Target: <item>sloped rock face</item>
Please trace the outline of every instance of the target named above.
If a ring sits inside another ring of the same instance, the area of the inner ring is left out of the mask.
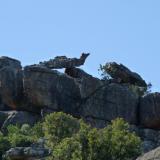
[[[136,159],[137,160],[160,160],[160,147],[157,148],[151,151]]]
[[[136,124],[137,122],[137,113],[138,101],[138,97],[134,94],[126,87],[122,87],[121,85],[117,84],[109,84],[101,88],[95,92],[96,93],[84,100],[83,108],[82,115],[85,117],[92,117],[97,119],[104,120],[109,122],[114,119],[118,117],[121,117],[128,121],[129,123]]]
[[[152,93],[150,94],[149,94],[141,98],[140,105],[140,112],[139,110],[140,118],[140,125],[142,125],[144,127],[149,128],[160,129],[160,93]]]
[[[74,79],[64,74],[59,73],[59,72],[39,67],[26,67],[24,70],[24,90],[25,98],[29,104],[28,106],[36,107],[40,109],[43,108],[49,109],[53,111],[62,111],[73,114],[78,114],[79,104],[81,99],[79,89],[75,83]]]
[[[4,105],[6,105],[13,109],[16,109],[17,105],[18,102],[22,95],[23,88],[22,79],[22,68],[20,62],[14,59],[13,59],[6,57],[1,57],[0,60],[0,99],[2,106],[1,104],[1,109],[4,110],[5,110]]]

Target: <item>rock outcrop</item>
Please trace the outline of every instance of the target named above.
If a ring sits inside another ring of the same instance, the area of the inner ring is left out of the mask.
[[[140,103],[140,113],[139,111],[140,115],[140,125],[142,125],[144,127],[149,128],[160,129],[160,93],[152,93],[150,94],[149,94],[141,98]]]
[[[128,68],[121,64],[114,63],[107,63],[105,66],[105,70],[110,74],[113,79],[111,80],[102,80],[90,75],[81,69],[76,67],[83,65],[89,54],[83,54],[79,59],[75,58],[68,58],[64,56],[60,56],[48,61],[39,63],[35,65],[27,66],[22,69],[20,61],[5,57],[0,57],[0,126],[3,130],[10,124],[19,124],[21,125],[25,123],[32,125],[40,119],[46,114],[57,111],[62,111],[71,114],[76,117],[82,118],[93,126],[99,128],[106,126],[112,120],[118,117],[122,117],[131,124],[135,126],[136,133],[142,138],[144,153],[160,145],[160,136],[159,132],[160,128],[160,93],[153,93],[142,96],[134,93],[129,85],[147,88],[146,83],[139,74],[131,71]],[[65,68],[65,73],[62,73],[56,70],[61,68]],[[23,153],[24,148],[20,148],[17,152],[21,151]]]
[[[126,87],[122,87],[121,85],[117,84],[108,84],[96,91],[92,96],[85,98],[82,107],[82,113],[83,117],[92,117],[96,119],[108,121],[109,122],[114,119],[118,117],[122,117],[123,118],[127,121],[132,124],[137,124],[137,113],[138,101],[138,97],[133,93]]]
[[[41,62],[40,61],[39,66],[45,67],[50,69],[54,69],[69,68],[78,67],[84,64],[86,59],[89,55],[89,53],[82,53],[81,57],[79,59],[75,58],[68,58],[65,56],[58,56],[53,59],[49,60],[50,61]]]
[[[80,100],[81,100],[79,89],[77,85],[75,83],[74,79],[68,76],[57,71],[51,70],[46,68],[36,67],[30,66],[32,67],[26,67],[24,70],[24,92],[25,98],[28,104],[28,106],[30,106],[33,108],[27,107],[26,106],[26,110],[49,109],[53,111],[62,111],[73,114],[78,114]]]
[[[116,62],[109,62],[111,63],[106,63],[105,68],[104,68],[111,77],[122,83],[127,83],[143,87],[147,87],[147,86],[146,82],[142,79],[140,75],[136,73],[131,71],[125,66],[121,64],[117,64]]]
[[[2,114],[3,113],[4,115],[3,123],[2,128],[2,130],[5,130],[6,129],[8,125],[12,124],[14,125],[18,124],[19,125],[28,124],[32,126],[37,122],[40,120],[40,116],[35,114],[23,111],[10,111],[8,112],[1,112],[1,116]]]
[[[1,57],[0,60],[0,96],[1,110],[5,110],[6,109],[4,106],[4,105],[8,106],[8,108],[16,109],[19,102],[23,94],[23,90],[22,75],[22,70],[21,63],[17,60],[7,57]]]

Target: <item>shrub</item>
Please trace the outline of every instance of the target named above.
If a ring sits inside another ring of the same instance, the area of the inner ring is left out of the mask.
[[[52,148],[54,148],[55,145],[65,138],[70,137],[77,133],[80,127],[79,122],[76,118],[74,118],[71,116],[61,112],[57,112],[59,113],[53,113],[49,115],[46,116],[43,125],[45,136],[48,140],[48,146]]]
[[[26,147],[32,144],[33,142],[33,140],[31,136],[30,137],[31,130],[30,126],[26,124],[25,124],[21,127],[17,125],[13,126],[15,125],[10,125],[7,127],[8,133],[7,137],[8,137],[9,142],[10,142],[12,147]]]
[[[116,120],[112,121],[111,125],[103,129],[103,141],[104,145],[109,144],[107,147],[109,147],[108,150],[109,150],[108,154],[111,158],[109,159],[114,160],[127,160],[138,156],[141,152],[141,142],[140,138],[135,135],[135,133],[133,133],[129,132],[129,125],[121,118],[117,118]]]
[[[103,129],[92,128],[81,120],[76,119],[71,116],[61,112],[53,113],[46,116],[43,123],[39,122],[35,126],[31,127],[27,124],[22,125],[22,127],[15,125],[16,126],[11,125],[7,127],[8,133],[5,138],[2,133],[0,136],[0,154],[2,155],[7,150],[11,147],[23,147],[28,146],[32,143],[39,139],[39,138],[44,136],[47,140],[47,145],[52,151],[52,153],[48,160],[108,160],[106,159],[113,160],[129,160],[138,156],[141,152],[140,148],[141,144],[140,138],[133,133],[129,132],[129,125],[122,118],[118,118],[112,121],[110,125],[109,125]]]
[[[40,122],[36,123],[32,128],[32,132],[31,130],[32,133],[32,136],[34,140],[38,140],[40,138],[44,137],[43,125],[42,122]]]
[[[70,116],[63,113],[55,113],[47,116],[44,124],[48,123],[47,124],[45,132],[47,131],[48,141],[49,141],[48,146],[51,147],[53,152],[49,159],[50,160],[71,160],[75,159],[80,160],[104,160],[108,159],[113,160],[128,160],[139,155],[141,151],[140,149],[141,143],[140,138],[133,133],[129,132],[129,125],[121,118],[112,121],[110,125],[109,125],[103,129],[98,129],[92,128],[81,120],[78,120]],[[56,140],[56,144],[55,141],[53,141]]]
[[[76,139],[72,137],[73,138],[66,138],[61,141],[54,149],[53,154],[53,159],[56,160],[82,160],[82,149],[81,145]]]

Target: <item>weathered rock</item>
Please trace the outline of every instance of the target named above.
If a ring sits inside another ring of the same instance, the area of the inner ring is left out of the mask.
[[[80,66],[84,64],[86,59],[89,55],[90,54],[86,53],[88,54],[82,53],[81,57],[79,59],[75,58],[68,58],[65,56],[58,56],[53,59],[49,60],[50,61],[41,62],[40,61],[39,66],[46,67],[50,69],[56,69],[67,68],[71,68]]]
[[[135,134],[137,135],[141,138],[142,142],[142,148],[141,148],[143,153],[145,153],[151,150],[156,148],[156,147],[160,146],[160,131],[156,130],[143,128],[133,125],[130,126],[130,131],[133,132],[137,133]]]
[[[143,127],[156,129],[160,129],[160,93],[152,93],[150,94],[149,94],[141,98],[140,105],[139,113],[140,117],[140,123]]]
[[[16,109],[18,103],[21,98],[23,92],[22,70],[20,69],[22,69],[21,65],[19,61],[8,57],[0,57],[0,99],[1,103],[10,107],[13,109]],[[5,111],[5,108],[4,109]]]
[[[104,84],[101,80],[90,75],[81,69],[77,68],[67,68],[65,71],[66,74],[76,79],[75,80],[75,81],[78,86],[80,90],[81,97],[83,98],[87,98],[87,97],[92,95],[93,94],[100,88],[103,86],[104,86]]]
[[[136,159],[137,160],[160,160],[160,147],[157,148],[151,151]]]
[[[78,114],[78,111],[79,103],[81,99],[79,89],[74,80],[74,79],[68,76],[57,71],[51,70],[46,68],[29,66],[31,67],[26,67],[24,70],[24,92],[26,101],[30,104],[28,106],[33,106],[31,110],[35,110],[34,109],[33,107],[38,108],[44,108],[49,109],[55,111],[63,111],[72,114]],[[28,108],[25,109],[29,109],[29,107]]]
[[[95,119],[99,119],[107,121],[110,121],[118,117],[121,117],[128,121],[128,122],[132,124],[136,124],[137,122],[137,113],[138,101],[138,97],[126,87],[123,86],[118,84],[109,84],[105,86],[96,91],[94,94],[86,99],[84,99],[84,101],[82,105],[82,115],[85,117],[91,117]]]
[[[43,158],[48,156],[50,153],[48,149],[35,147],[15,147],[17,148],[12,148],[8,151],[6,153],[4,157],[7,158],[9,158],[11,160],[38,160],[39,158]]]
[[[4,122],[2,128],[2,130],[5,130],[6,129],[8,125],[13,124],[13,125],[17,124],[21,125],[26,124],[28,124],[32,126],[33,125],[39,120],[40,120],[40,116],[32,113],[21,111],[11,111],[9,112],[5,112],[9,115],[8,116]]]
[[[143,87],[147,87],[147,86],[146,82],[142,79],[140,75],[134,72],[133,72],[130,70],[125,66],[121,64],[117,64],[116,62],[109,62],[111,63],[106,63],[105,68],[105,69],[110,76],[114,79],[118,79],[116,80],[122,83],[127,83],[140,86]]]

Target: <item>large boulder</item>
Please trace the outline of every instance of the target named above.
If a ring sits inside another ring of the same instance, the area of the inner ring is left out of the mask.
[[[157,148],[151,151],[136,159],[137,160],[160,160],[160,147]]]
[[[114,119],[118,117],[122,117],[123,118],[127,121],[132,124],[136,124],[137,122],[137,113],[138,101],[138,97],[126,87],[118,84],[117,84],[112,83],[107,85],[107,84],[99,89],[93,94],[89,97],[83,100],[82,106],[82,113],[83,117],[91,117],[95,119],[108,121],[109,122]]]
[[[140,103],[139,113],[140,123],[143,127],[147,128],[160,129],[160,93],[153,93],[149,94],[141,98]]]
[[[53,59],[51,59],[48,61],[41,62],[36,66],[40,66],[45,67],[51,69],[56,69],[67,68],[71,68],[80,66],[84,64],[86,59],[89,55],[89,53],[82,53],[81,57],[79,59],[77,58],[68,58],[65,56],[58,56]]]
[[[141,148],[143,153],[145,153],[156,148],[156,147],[160,146],[160,132],[157,130],[150,129],[144,128],[139,127],[134,125],[131,125],[130,128],[131,131],[136,133],[141,139],[142,140],[142,144]]]
[[[24,72],[24,93],[26,101],[27,104],[28,102],[28,107],[25,108],[29,110],[29,106],[32,106],[31,110],[34,110],[34,108],[41,109],[49,109],[53,111],[62,111],[73,114],[78,114],[79,104],[81,99],[79,89],[74,80],[74,79],[68,76],[57,71],[51,70],[46,68],[40,67],[28,66],[30,67],[25,67]]]
[[[104,69],[112,78],[117,80],[118,81],[122,83],[127,83],[143,87],[147,87],[147,86],[146,82],[142,79],[140,75],[134,72],[133,72],[130,70],[125,66],[121,64],[117,64],[116,62],[109,62],[111,63],[106,63],[104,67]]]
[[[28,124],[32,126],[37,122],[39,121],[41,117],[40,116],[33,113],[22,111],[9,111],[11,112],[6,112],[8,115],[3,124],[2,129],[3,130],[4,130],[8,127],[7,126],[12,124],[13,125],[19,124],[18,125]]]
[[[93,94],[100,88],[103,86],[104,86],[104,82],[99,79],[92,76],[87,73],[81,69],[77,68],[67,68],[65,71],[65,73],[71,77],[73,77],[80,90],[81,98],[87,98],[87,97],[92,95]]]
[[[7,57],[0,57],[0,100],[2,104],[1,106],[1,110],[5,110],[4,104],[5,105],[11,107],[12,109],[16,109],[20,99],[21,99],[23,91],[22,71],[21,63],[17,60]]]

